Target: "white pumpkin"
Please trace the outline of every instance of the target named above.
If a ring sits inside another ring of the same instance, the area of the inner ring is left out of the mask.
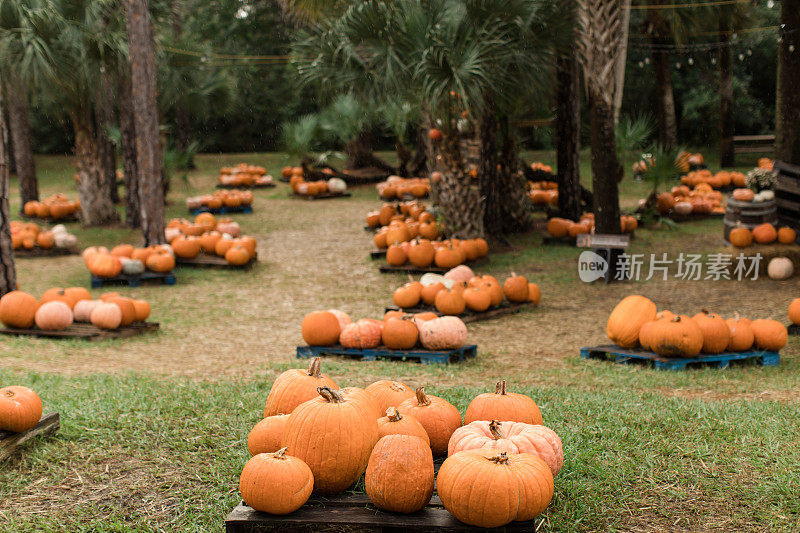
[[[202,201],[201,197],[189,197],[191,198],[187,198],[186,203],[188,209],[197,209],[201,207],[202,207]]]
[[[775,198],[775,194],[774,191],[770,190],[764,190],[759,193],[763,198],[763,199],[767,201],[771,200]]]
[[[69,248],[75,246],[77,243],[77,238],[75,235],[67,233],[58,233],[53,236],[56,248]]]
[[[51,232],[55,235],[63,234],[67,234],[68,232],[66,228],[63,224],[58,224],[51,229]]]
[[[467,330],[466,326],[460,318],[453,316],[446,316],[418,323],[420,343],[427,349],[432,350],[443,350],[456,349],[461,347],[466,343],[467,337]]]
[[[168,242],[171,242],[182,235],[182,231],[177,227],[165,228],[165,237]]]
[[[683,215],[687,215],[691,213],[693,209],[692,203],[683,201],[684,202],[678,202],[674,204],[673,209],[676,214]]]
[[[761,202],[765,201],[765,199],[762,192],[757,194],[755,194],[752,201],[755,202]]]
[[[122,268],[122,273],[129,275],[138,275],[143,273],[145,269],[145,265],[141,260],[137,259],[128,259],[123,261]]]
[[[327,182],[328,190],[333,193],[343,193],[347,190],[347,185],[345,181],[339,178],[330,178]]]
[[[216,230],[224,234],[228,234],[233,237],[238,237],[241,233],[241,229],[238,223],[233,221],[222,221],[217,224]]]
[[[776,257],[771,259],[768,265],[768,274],[771,279],[776,280],[785,280],[793,276],[794,268],[792,261],[785,257]]]
[[[445,278],[443,275],[432,273],[425,273],[420,279],[420,283],[424,286],[434,285],[437,283],[441,283],[448,289],[452,288],[456,282],[452,279]]]

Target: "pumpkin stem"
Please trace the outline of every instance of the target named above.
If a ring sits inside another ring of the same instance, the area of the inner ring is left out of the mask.
[[[496,456],[489,458],[488,459],[496,464],[506,464],[508,461],[508,456],[507,452],[501,452]]]
[[[386,411],[387,418],[392,422],[399,422],[403,418],[399,411],[394,407],[389,407]]]
[[[701,308],[701,313],[705,315],[709,315],[710,313],[707,309],[703,308],[702,310]]]
[[[319,378],[321,367],[321,361],[319,357],[314,357],[311,362],[307,371],[308,375],[315,378]]]
[[[273,453],[273,457],[279,459],[285,459],[285,453],[288,448],[289,447],[283,447],[283,448]]]
[[[501,422],[497,420],[492,420],[488,426],[492,435],[495,440],[504,439],[505,437],[501,431]]]
[[[340,391],[334,390],[328,387],[318,387],[317,392],[329,403],[343,403],[345,400]]]
[[[420,387],[420,388],[416,389],[416,395],[419,405],[427,406],[431,404],[431,401],[425,393],[424,388]]]
[[[501,380],[497,382],[495,394],[503,395],[507,395],[506,388],[506,380]]]
[[[677,316],[673,317],[671,321],[674,322],[680,322],[681,320],[681,319],[680,315],[675,315]]]

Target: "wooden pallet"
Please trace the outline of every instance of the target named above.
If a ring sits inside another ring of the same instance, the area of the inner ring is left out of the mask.
[[[779,364],[779,352],[765,351],[728,352],[712,355],[701,355],[690,358],[675,358],[663,357],[651,352],[632,349],[624,349],[614,345],[603,345],[595,347],[583,347],[580,351],[580,357],[587,359],[600,359],[613,360],[618,363],[652,363],[656,369],[667,370],[686,370],[689,365],[694,366],[701,364],[713,365],[721,369],[727,368],[732,361],[755,360],[763,366],[775,366]]]
[[[385,533],[404,533],[412,530],[418,533],[429,532],[460,532],[473,531],[496,532],[529,532],[538,530],[535,521],[513,522],[502,528],[488,529],[470,526],[459,521],[446,510],[438,496],[434,495],[428,505],[419,512],[408,514],[393,513],[379,510],[370,502],[366,494],[356,493],[345,493],[340,495],[329,497],[313,495],[303,507],[291,514],[278,516],[256,511],[242,503],[235,508],[227,517],[225,521],[226,533],[255,533],[275,531],[293,531],[297,528],[303,528],[307,531],[311,531],[338,526],[348,530],[355,528],[359,531],[373,531]]]
[[[80,250],[74,247],[64,248],[53,247],[45,249],[37,246],[31,249],[25,249],[23,248],[15,250],[13,252],[15,258],[32,258],[51,257],[71,255],[75,255],[80,254]]]
[[[46,331],[36,328],[25,329],[0,327],[0,334],[16,336],[31,336],[49,338],[68,338],[92,341],[96,341],[121,338],[128,338],[150,332],[158,331],[161,325],[156,322],[135,322],[129,325],[113,330],[106,330],[98,328],[92,324],[75,322],[65,329],[58,331]]]
[[[309,201],[329,199],[340,198],[344,198],[351,197],[351,194],[349,192],[339,193],[333,193],[328,192],[315,195],[307,195],[296,193],[291,193],[291,197],[303,199]]]
[[[208,268],[247,269],[251,268],[257,263],[258,257],[257,252],[249,262],[244,265],[232,265],[226,261],[224,257],[207,254],[202,252],[194,258],[186,258],[176,257],[176,265],[181,266]]]
[[[59,413],[50,413],[42,416],[38,424],[33,428],[27,431],[19,433],[0,431],[0,463],[11,456],[22,444],[31,439],[38,436],[46,436],[56,433],[60,428],[60,417]]]
[[[446,364],[464,361],[477,355],[477,345],[467,345],[458,349],[439,351],[421,349],[403,350],[393,350],[383,347],[371,349],[353,349],[345,348],[340,345],[321,347],[297,346],[297,358],[305,358],[321,356],[343,356],[368,361],[373,361],[379,358],[406,361],[412,360],[427,364]]]
[[[794,324],[790,324],[787,328],[788,334],[792,336],[800,336],[800,326]]]
[[[164,273],[150,271],[146,271],[138,275],[132,275],[122,274],[110,278],[91,275],[91,288],[99,288],[109,284],[126,284],[131,287],[138,287],[144,281],[153,281],[160,282],[166,285],[173,285],[177,282],[173,271]]]
[[[22,214],[22,218],[33,221],[40,222],[45,222],[51,224],[62,224],[67,223],[78,222],[79,220],[78,216],[74,214],[68,217],[56,219],[51,217],[40,218],[42,217],[29,216]]]
[[[253,212],[252,205],[244,205],[236,207],[228,207],[224,206],[216,209],[212,209],[204,206],[199,208],[189,209],[189,212],[193,215],[197,215],[202,213],[221,214],[235,214],[237,213],[248,214]]]
[[[681,215],[671,212],[666,216],[676,223],[689,222],[703,220],[710,218],[723,218],[725,215],[725,213],[702,213],[704,214],[696,213],[691,213],[687,215]]]
[[[411,194],[405,194],[400,198],[395,197],[391,198],[384,197],[379,195],[380,201],[387,203],[396,203],[410,201],[416,201],[414,200],[420,201],[424,200],[429,199],[429,195],[427,194],[421,197],[416,197]]]
[[[224,189],[239,189],[243,190],[254,189],[262,189],[275,188],[276,184],[272,183],[268,184],[252,185],[225,185],[218,183],[215,188]]]
[[[501,316],[516,313],[528,309],[535,309],[533,302],[519,303],[514,304],[505,300],[497,307],[481,312],[476,312],[466,309],[464,312],[457,316],[465,323],[487,320]],[[442,313],[438,312],[435,307],[424,305],[424,304],[416,307],[400,309],[399,307],[393,305],[385,308],[385,312],[394,311],[401,311],[413,314],[424,312],[432,312],[442,317]]]
[[[399,266],[392,266],[385,264],[379,267],[380,273],[396,273],[411,274],[438,273],[444,274],[452,269],[434,266],[424,267],[417,267],[411,264],[407,264]],[[472,267],[484,265],[489,263],[488,257],[484,257],[464,264],[472,268]]]

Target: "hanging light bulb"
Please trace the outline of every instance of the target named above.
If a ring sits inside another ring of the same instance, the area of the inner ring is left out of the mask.
[[[768,8],[771,9],[775,6],[774,0],[768,0],[766,5],[767,5]]]
[[[711,63],[714,65],[716,65],[717,61],[716,57],[712,57],[711,59]]]
[[[693,65],[694,63],[694,61],[692,57],[689,57],[687,61],[687,62],[689,65]]]
[[[644,67],[644,63],[643,61],[639,61],[638,64],[639,68],[643,68]]]
[[[795,48],[796,47],[792,44],[791,43],[788,47],[789,52],[792,53],[794,52]]]
[[[680,62],[676,62],[676,68],[679,69],[681,68],[681,64]]]
[[[649,64],[650,62],[650,61],[649,57],[645,57],[644,62],[645,64]]]
[[[752,51],[751,49],[747,49],[746,54],[747,52],[747,56],[752,56]]]
[[[745,56],[743,55],[745,54],[740,53],[738,56],[739,60],[742,61],[743,61]]]

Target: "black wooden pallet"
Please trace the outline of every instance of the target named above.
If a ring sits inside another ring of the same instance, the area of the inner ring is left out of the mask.
[[[775,366],[779,364],[779,352],[765,351],[728,352],[712,355],[701,355],[690,358],[675,358],[663,357],[651,352],[632,349],[624,349],[614,345],[602,345],[595,347],[583,347],[580,351],[580,357],[586,359],[600,359],[613,360],[618,363],[652,363],[656,369],[667,370],[686,370],[689,365],[694,366],[701,364],[712,365],[722,369],[727,368],[732,361],[755,360],[763,366]]]
[[[542,245],[557,245],[576,246],[576,239],[568,236],[564,237],[555,237],[551,235],[544,235],[542,241]]]
[[[189,209],[190,214],[197,215],[202,213],[221,214],[233,214],[240,213],[247,214],[253,212],[252,205],[243,205],[236,207],[228,207],[224,206],[216,209],[212,209],[204,206],[199,208]]]
[[[794,336],[800,336],[800,325],[790,324],[787,328],[788,334]]]
[[[0,431],[0,462],[11,456],[22,444],[31,439],[38,436],[45,436],[53,434],[59,430],[60,426],[60,417],[59,413],[50,413],[42,416],[38,424],[33,428],[27,431],[19,433]]]
[[[670,211],[666,216],[676,223],[689,222],[704,220],[710,218],[723,218],[726,213],[691,213],[687,215],[680,215],[676,213]]]
[[[65,329],[58,331],[46,331],[36,328],[25,329],[0,327],[0,334],[18,336],[31,336],[49,338],[56,338],[60,339],[67,338],[95,341],[122,338],[128,338],[149,332],[158,331],[161,325],[156,322],[135,322],[129,325],[113,330],[105,330],[88,323],[75,322]]]
[[[306,195],[297,193],[293,193],[289,196],[296,198],[298,198],[310,201],[317,200],[331,199],[338,198],[344,198],[351,197],[351,194],[349,192],[339,193],[332,193],[328,192],[315,195]]]
[[[366,494],[354,493],[345,493],[337,496],[325,497],[313,495],[303,507],[291,514],[278,516],[256,511],[242,502],[228,515],[225,521],[226,533],[254,533],[274,531],[292,531],[299,527],[311,531],[338,526],[345,529],[355,529],[359,531],[376,531],[384,533],[429,532],[462,532],[466,531],[505,532],[527,532],[536,531],[538,525],[535,520],[524,522],[513,522],[502,528],[488,529],[470,526],[459,521],[446,510],[438,496],[434,495],[428,505],[420,511],[410,514],[403,514],[381,511],[371,504]]]
[[[33,249],[27,249],[21,248],[13,251],[14,257],[17,258],[32,258],[51,257],[71,255],[75,255],[80,254],[80,250],[74,247],[66,248],[51,247],[46,249],[35,246]]]
[[[533,302],[517,303],[514,304],[504,300],[500,305],[482,312],[477,312],[467,309],[462,313],[457,316],[465,323],[481,321],[519,312],[528,309],[535,309]],[[438,312],[434,306],[423,305],[411,308],[400,308],[396,306],[389,306],[385,308],[385,312],[394,311],[401,311],[412,314],[427,312],[432,312],[442,317],[442,313]]]
[[[383,347],[371,349],[353,349],[345,348],[340,345],[321,347],[297,346],[297,358],[305,358],[321,356],[344,356],[367,361],[373,361],[379,358],[383,359],[402,360],[407,361],[412,360],[427,364],[446,364],[464,361],[477,355],[477,345],[467,345],[458,349],[438,351],[421,349],[403,350],[393,350]]]
[[[58,219],[50,217],[41,218],[41,217],[30,216],[22,214],[22,218],[33,221],[44,222],[51,224],[58,224],[67,223],[78,222],[79,220],[78,216],[74,214],[67,217],[59,218]]]
[[[225,185],[218,183],[215,188],[224,189],[239,189],[243,190],[254,189],[262,189],[275,188],[276,184],[272,183],[268,184],[252,185]]]
[[[227,262],[224,257],[207,254],[202,252],[194,258],[184,258],[176,256],[175,258],[177,266],[183,266],[207,268],[215,268],[238,269],[246,270],[251,268],[257,263],[258,257],[257,252],[249,262],[244,265],[233,265]]]
[[[438,267],[434,265],[427,267],[417,267],[411,264],[406,264],[398,266],[392,266],[385,264],[379,267],[380,273],[394,273],[413,274],[436,273],[445,273],[452,269],[448,268]],[[472,267],[484,265],[489,263],[488,257],[484,257],[464,264],[467,266]]]
[[[99,288],[109,284],[126,284],[131,287],[138,287],[144,281],[151,281],[160,282],[166,285],[173,285],[177,282],[173,271],[162,273],[147,270],[141,274],[134,275],[121,274],[117,276],[108,278],[91,275],[91,288]]]
[[[391,198],[385,197],[379,195],[380,201],[388,203],[395,203],[411,201],[416,201],[414,200],[420,201],[424,200],[429,199],[429,195],[427,194],[421,197],[416,197],[410,194],[405,194],[400,198],[395,197]]]

